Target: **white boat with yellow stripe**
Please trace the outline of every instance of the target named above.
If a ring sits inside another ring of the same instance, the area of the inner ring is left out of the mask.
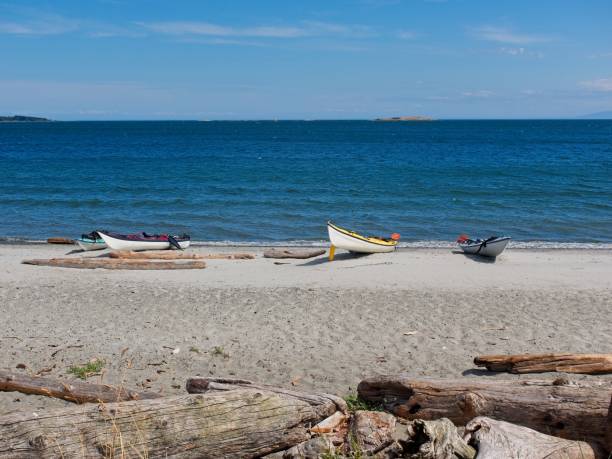
[[[377,237],[371,236],[364,236],[350,230],[338,226],[329,221],[327,225],[331,244],[330,253],[330,261],[333,260],[336,248],[342,249],[357,253],[386,253],[394,251],[401,236],[396,233],[392,234],[390,238]]]

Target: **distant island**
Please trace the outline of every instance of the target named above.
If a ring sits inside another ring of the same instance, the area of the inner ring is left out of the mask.
[[[422,116],[403,116],[399,117],[396,117],[378,118],[373,121],[384,122],[400,122],[423,121],[433,121],[433,118]]]
[[[50,122],[51,120],[46,118],[29,116],[16,115],[14,116],[0,116],[0,122]]]

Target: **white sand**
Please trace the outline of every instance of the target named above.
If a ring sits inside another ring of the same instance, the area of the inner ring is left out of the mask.
[[[246,252],[259,254],[256,260],[209,260],[205,270],[181,271],[129,271],[83,270],[20,265],[22,259],[62,256],[72,247],[40,245],[0,245],[0,368],[13,370],[22,362],[32,374],[49,367],[51,376],[67,378],[67,368],[95,357],[106,360],[104,374],[91,380],[140,386],[171,393],[182,393],[186,377],[196,375],[233,376],[286,386],[295,383],[297,388],[324,390],[342,395],[355,388],[360,379],[378,373],[407,372],[415,376],[460,377],[463,373],[474,376],[472,359],[477,354],[532,352],[612,352],[612,250],[508,250],[494,263],[479,262],[446,249],[415,249],[356,258],[341,254],[330,264],[325,257],[309,260],[271,260],[261,258],[261,248],[197,248],[195,252]],[[66,403],[14,393],[0,393],[0,413],[16,410],[37,410]],[[213,348],[220,347],[227,356],[215,355]]]

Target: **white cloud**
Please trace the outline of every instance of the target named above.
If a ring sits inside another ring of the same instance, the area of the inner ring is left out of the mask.
[[[488,98],[495,94],[493,93],[495,92],[488,90],[478,90],[474,91],[470,91],[462,92],[462,96],[466,97],[475,98]]]
[[[540,59],[544,57],[544,54],[538,51],[534,51],[528,50],[523,47],[514,48],[516,47],[502,47],[498,49],[501,53],[506,54],[513,56],[525,56],[534,57]]]
[[[78,21],[67,19],[57,15],[41,15],[38,17],[21,21],[0,22],[0,34],[21,35],[55,35],[62,34],[74,31],[78,29],[79,25]]]
[[[373,33],[369,27],[357,25],[347,25],[310,21],[304,21],[298,26],[260,26],[238,27],[226,26],[207,22],[191,21],[169,21],[171,22],[137,23],[137,24],[153,32],[170,35],[191,35],[221,37],[246,37],[269,38],[294,38],[312,36],[338,35],[356,38],[360,37],[371,36]]]
[[[401,30],[396,33],[398,38],[405,40],[409,40],[413,39],[417,37],[417,35],[415,32],[408,30]]]
[[[585,81],[580,82],[580,85],[586,88],[594,91],[607,92],[612,92],[612,78],[602,78],[600,79]]]
[[[507,28],[491,26],[483,26],[473,29],[472,28],[472,33],[477,37],[483,40],[492,41],[502,43],[518,45],[547,42],[552,40],[552,38],[543,35],[519,33]]]

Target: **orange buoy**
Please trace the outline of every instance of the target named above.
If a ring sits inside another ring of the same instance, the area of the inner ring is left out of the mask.
[[[458,237],[457,242],[463,242],[469,239],[468,235],[462,234]]]
[[[400,235],[399,233],[394,233],[391,235],[391,239],[395,241],[399,241],[401,236]]]

